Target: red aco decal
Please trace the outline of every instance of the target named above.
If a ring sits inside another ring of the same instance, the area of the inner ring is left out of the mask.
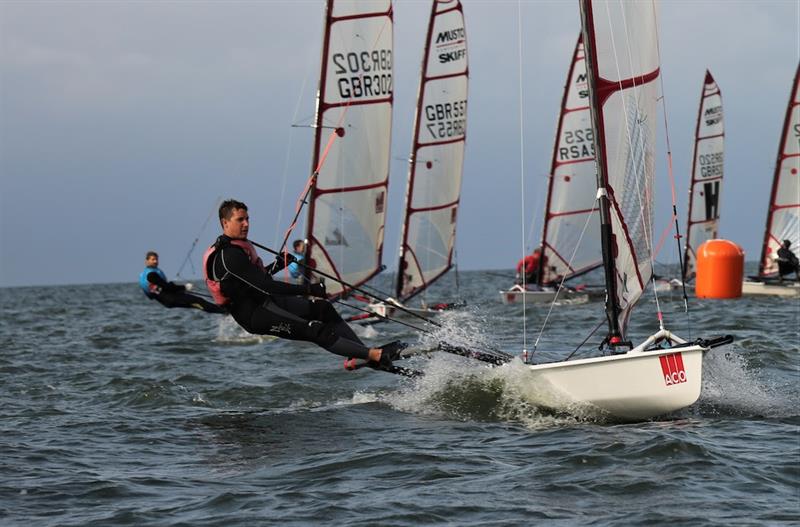
[[[686,382],[687,379],[681,353],[673,353],[675,354],[664,355],[659,357],[666,386],[670,386],[681,383]]]

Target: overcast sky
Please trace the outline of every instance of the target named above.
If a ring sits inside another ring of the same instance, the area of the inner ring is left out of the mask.
[[[291,126],[313,122],[324,7],[322,0],[296,1],[20,2],[0,1],[0,286],[135,281],[147,249],[161,253],[161,268],[173,278],[219,196],[245,200],[250,207],[252,240],[274,244],[292,220],[294,203],[310,172],[312,129]],[[467,144],[457,250],[460,269],[511,268],[522,255],[522,229],[532,244],[538,243],[543,197],[562,90],[579,26],[578,1],[513,1],[463,0],[469,46],[470,86]],[[726,128],[725,177],[721,205],[721,235],[744,246],[748,260],[758,259],[781,128],[800,51],[798,1],[664,1],[660,8],[662,65],[681,222],[684,230],[693,133],[705,69],[709,67],[722,90]],[[392,167],[384,261],[395,266],[415,100],[429,1],[395,2],[395,94]],[[660,134],[657,235],[670,219],[663,125]],[[193,261],[196,270],[203,249],[217,236],[217,223],[212,220],[200,237]],[[526,211],[521,209],[520,119],[523,124]],[[677,261],[674,248],[664,248],[658,261]],[[520,72],[518,23],[522,28],[522,68]],[[200,276],[187,266],[184,277]]]

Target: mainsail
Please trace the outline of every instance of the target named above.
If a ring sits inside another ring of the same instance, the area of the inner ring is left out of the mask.
[[[609,323],[609,341],[615,343],[625,338],[625,330],[631,309],[641,295],[652,274],[652,236],[653,192],[659,68],[657,40],[656,13],[654,2],[616,2],[596,0],[581,0],[581,9],[597,163],[597,179],[601,224],[601,240],[607,292],[606,310]]]
[[[697,120],[691,181],[689,192],[689,203],[683,276],[684,281],[692,279],[695,275],[696,249],[704,242],[717,237],[719,224],[719,202],[723,173],[724,124],[721,92],[710,72],[706,71]]]
[[[318,269],[354,286],[361,285],[381,270],[389,168],[393,94],[393,14],[390,0],[328,0],[327,4],[315,127],[316,131],[312,169],[318,173],[311,189],[306,229],[307,247],[306,259]],[[331,297],[340,296],[346,292],[339,282],[329,282],[326,289]],[[333,129],[337,134],[327,139]]]
[[[433,0],[420,78],[404,218],[402,230],[398,272],[395,292],[398,299],[404,301],[420,292],[449,270],[452,265],[465,145],[468,78],[467,44],[462,7],[459,0]]]
[[[572,58],[563,95],[551,165],[541,245],[543,258],[540,258],[539,285],[546,284],[578,276],[602,265],[599,239],[595,236],[599,229],[599,215],[595,206],[597,185],[592,126],[583,42],[579,35]],[[582,233],[588,233],[581,240]]]
[[[774,176],[759,268],[759,276],[764,277],[777,273],[778,269],[776,258],[777,252],[784,240],[790,240],[794,251],[800,244],[800,87],[798,83],[800,79],[800,63],[795,75],[792,91],[785,118]]]

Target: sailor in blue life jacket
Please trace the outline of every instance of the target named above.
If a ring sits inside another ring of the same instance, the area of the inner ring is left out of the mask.
[[[193,308],[212,313],[226,313],[227,310],[198,296],[186,292],[192,288],[192,284],[179,285],[167,280],[165,275],[158,267],[158,254],[153,251],[147,251],[145,261],[145,269],[140,273],[139,284],[144,293],[148,298],[156,300],[166,307],[171,308],[178,307]]]
[[[299,239],[292,242],[293,250],[292,255],[295,259],[288,266],[289,274],[296,283],[304,283],[305,281],[304,271],[300,264],[304,261],[306,245],[304,240],[299,240]]]

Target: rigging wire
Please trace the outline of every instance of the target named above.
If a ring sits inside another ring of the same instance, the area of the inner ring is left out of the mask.
[[[176,278],[181,278],[181,273],[187,263],[191,264],[192,274],[196,273],[194,267],[191,261],[191,255],[207,225],[217,211],[221,202],[221,196],[217,196],[215,200],[215,205],[203,223],[200,230],[191,245],[186,255],[184,260],[176,274]]]
[[[524,261],[526,250],[525,222],[524,217],[525,213],[524,150],[523,104],[523,64],[522,55],[523,51],[522,42],[522,15],[521,0],[518,0],[518,18],[517,22],[518,36],[518,70],[519,74],[518,79],[519,115],[519,133],[520,139],[519,143],[520,153],[520,186],[521,224],[521,244],[522,260]],[[526,294],[527,286],[523,263],[522,282],[522,286],[523,290],[522,295],[522,327],[523,338],[522,347],[523,361],[527,361],[527,333]]]

